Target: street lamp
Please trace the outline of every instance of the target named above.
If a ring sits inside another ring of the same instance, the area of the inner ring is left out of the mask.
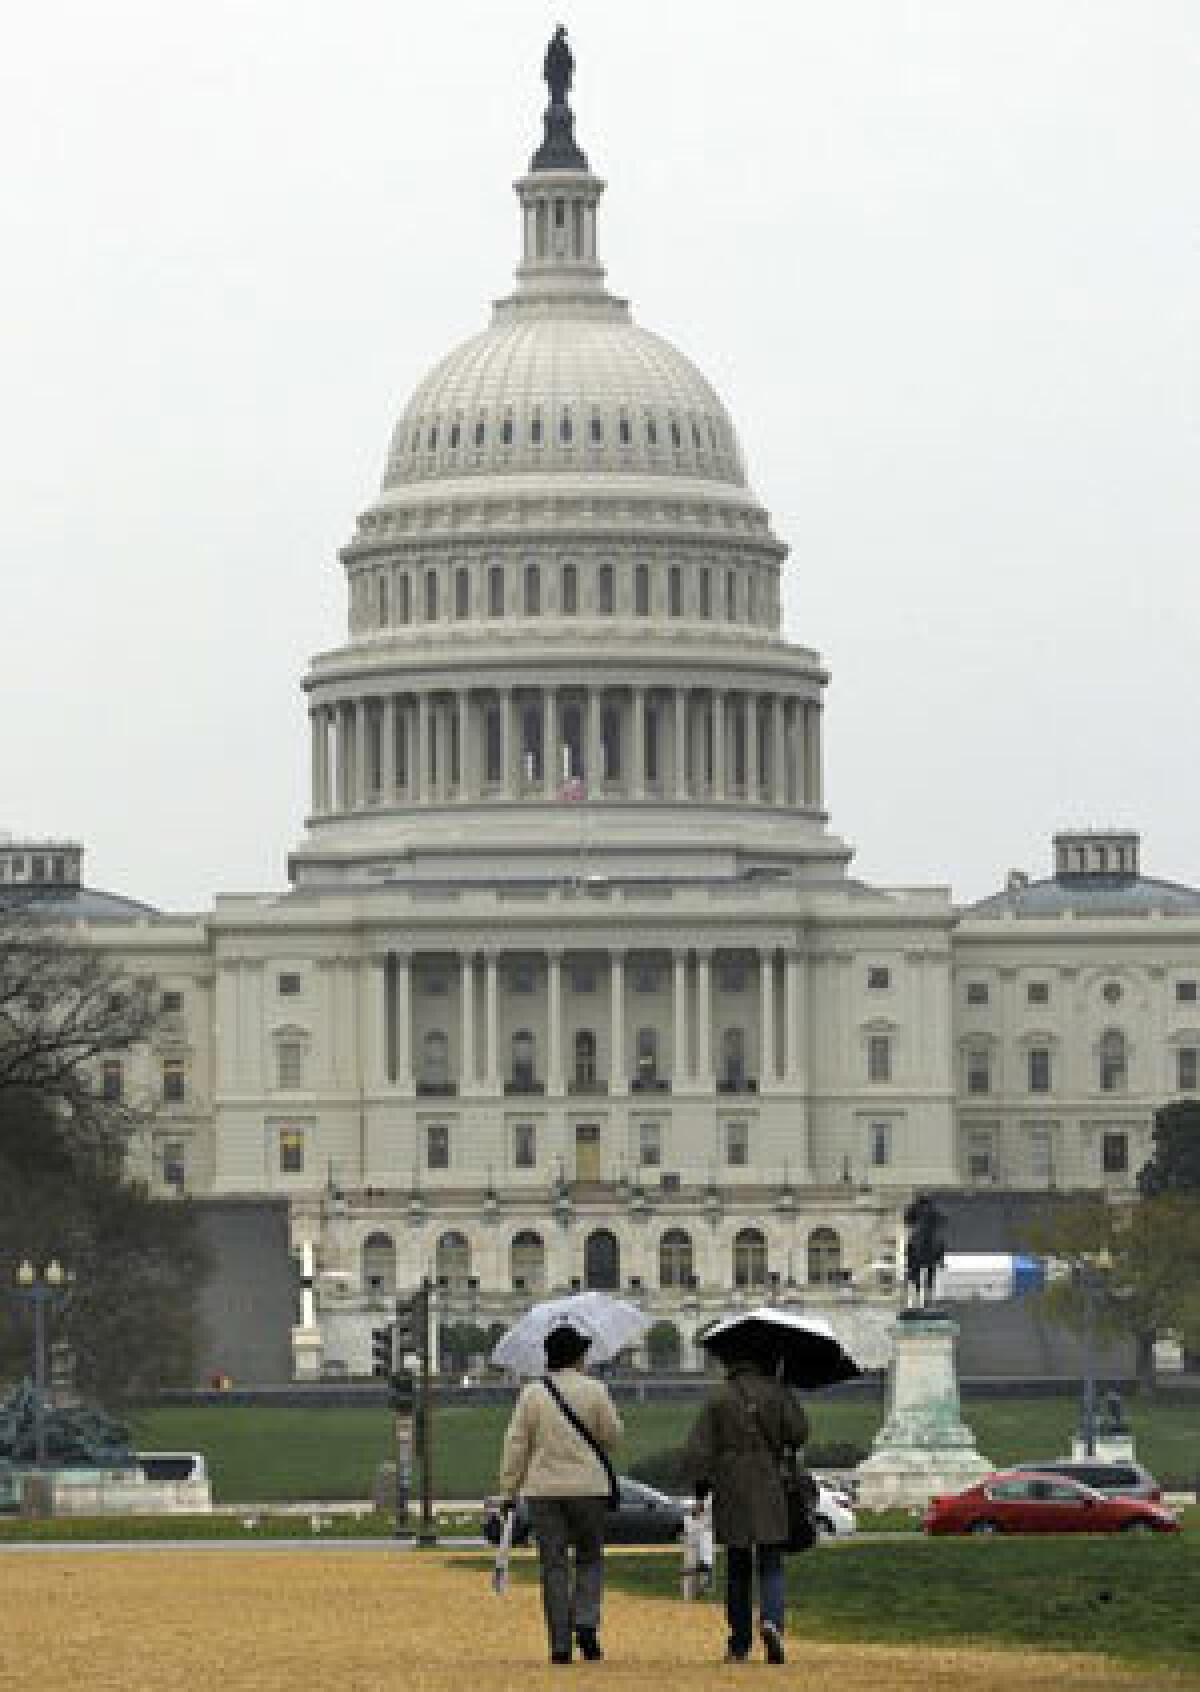
[[[1075,1265],[1076,1280],[1083,1297],[1084,1331],[1084,1370],[1081,1431],[1086,1457],[1093,1458],[1095,1453],[1096,1395],[1095,1330],[1096,1297],[1112,1264],[1111,1254],[1105,1250],[1079,1257]]]
[[[46,1306],[56,1304],[63,1296],[69,1277],[57,1259],[52,1259],[40,1274],[27,1258],[19,1265],[16,1275],[18,1295],[32,1305],[34,1316],[34,1375],[35,1463],[38,1468],[45,1468],[46,1461],[44,1413],[46,1380]]]

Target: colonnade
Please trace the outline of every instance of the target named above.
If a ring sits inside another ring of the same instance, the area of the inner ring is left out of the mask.
[[[319,816],[383,806],[516,799],[598,798],[751,801],[773,806],[822,809],[821,702],[789,694],[717,688],[580,687],[556,688],[506,685],[496,689],[442,687],[374,695],[311,706],[312,814]]]
[[[588,1024],[607,1047],[607,1074],[601,1074],[598,1050],[596,1072],[582,1086],[564,1040],[566,998],[564,976],[568,957],[594,970],[598,953],[551,948],[540,953],[537,989],[521,1019],[538,1030],[529,1076],[514,1086],[509,1052],[501,1048],[502,953],[487,945],[458,951],[452,966],[457,974],[457,1073],[440,1076],[428,1090],[446,1093],[491,1094],[527,1091],[558,1097],[573,1091],[620,1095],[637,1089],[642,1053],[627,1054],[627,974],[632,963],[669,973],[671,1045],[669,1062],[655,1061],[654,1082],[662,1090],[756,1092],[797,1085],[806,1070],[806,961],[796,950],[767,947],[752,953],[715,954],[711,949],[675,948],[666,953],[607,948],[607,1005],[589,1003]],[[371,1084],[411,1092],[428,1083],[416,1037],[415,970],[419,954],[398,948],[371,956],[368,988],[368,1071]],[[727,1002],[723,1025],[757,1024],[757,1048],[747,1041],[732,1075],[721,1045],[724,1028],[715,1026],[714,965],[724,961],[752,969],[755,981],[745,980],[745,993],[756,1014],[739,1017]],[[663,994],[656,989],[648,1003],[647,1022],[664,1006]],[[428,961],[441,971],[448,961],[439,953]],[[531,955],[524,950],[514,956],[528,969]],[[476,1040],[482,1001],[482,1050]]]

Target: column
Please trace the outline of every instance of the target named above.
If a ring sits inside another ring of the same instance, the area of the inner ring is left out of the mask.
[[[422,690],[417,697],[417,730],[414,744],[410,748],[410,774],[414,802],[421,803],[427,799],[429,791],[430,699],[428,691]]]
[[[687,709],[688,697],[687,690],[681,687],[676,689],[674,695],[674,744],[675,792],[677,800],[686,800],[688,793],[687,740]]]
[[[387,971],[388,958],[385,952],[370,955],[366,974],[367,998],[365,1022],[368,1039],[366,1074],[368,1086],[374,1088],[385,1086],[389,1080],[387,1063],[389,1040],[388,1014]]]
[[[775,1057],[774,957],[774,949],[763,949],[759,956],[760,992],[760,1072],[759,1081],[760,1093],[773,1089],[776,1080]]]
[[[788,790],[786,766],[786,746],[784,702],[780,695],[774,694],[771,699],[772,740],[771,801],[777,806],[787,806]]]
[[[713,1083],[711,1059],[711,1025],[712,1009],[711,986],[711,951],[697,951],[696,1057],[694,1078],[701,1087],[711,1090]]]
[[[711,695],[713,750],[713,798],[718,801],[724,800],[726,796],[725,748],[725,695],[723,690],[713,689]]]
[[[547,1086],[549,1097],[563,1096],[564,1088],[562,1057],[562,954],[559,949],[547,951],[547,1011],[548,1033]]]
[[[335,708],[336,714],[337,809],[344,811],[350,809],[350,797],[349,748],[350,744],[349,721],[350,706],[340,702]]]
[[[812,708],[813,740],[813,802],[817,809],[823,808],[822,720],[823,706],[817,701]]]
[[[588,728],[587,735],[587,760],[586,781],[589,798],[600,794],[603,786],[603,765],[601,743],[601,695],[598,687],[590,687],[587,691]]]
[[[398,1087],[410,1093],[413,1089],[412,1057],[411,976],[411,954],[406,951],[395,953],[395,1080]]]
[[[498,1049],[499,1045],[498,1010],[498,953],[490,949],[485,955],[486,1068],[485,1085],[490,1094],[499,1092]]]
[[[370,701],[362,698],[354,708],[355,724],[354,736],[355,744],[355,807],[364,809],[368,802],[369,775],[368,753]]]
[[[396,742],[396,715],[397,701],[393,695],[387,694],[381,702],[381,782],[379,800],[380,804],[389,805],[395,800]]]
[[[458,768],[459,777],[456,795],[461,802],[470,798],[474,790],[471,763],[471,746],[469,736],[469,713],[470,697],[468,688],[458,690],[457,699]]]
[[[473,1091],[476,1081],[474,992],[474,952],[468,951],[462,954],[460,961],[461,1038],[460,1073],[460,1092],[465,1093]]]
[[[547,801],[554,800],[559,776],[560,760],[557,742],[556,690],[549,686],[544,686],[542,698],[543,708],[542,747],[543,769],[543,794]]]
[[[804,959],[801,954],[788,950],[785,955],[785,986],[784,1073],[786,1081],[793,1086],[802,1086],[806,1065],[806,1033],[807,1013],[805,987]]]
[[[323,786],[324,782],[321,737],[324,730],[324,713],[322,708],[317,707],[309,711],[312,762],[311,769],[311,814],[318,815],[324,810],[323,797]]]
[[[685,1087],[690,1079],[687,1018],[687,949],[679,949],[673,953],[673,999],[674,1021],[673,1084],[675,1091]]]
[[[511,799],[514,795],[513,772],[513,691],[511,687],[503,687],[499,693],[501,741],[501,752],[502,798]]]
[[[612,949],[610,956],[610,1094],[625,1093],[628,1089],[625,1067],[624,1044],[624,951],[619,949]]]
[[[646,705],[645,688],[635,685],[632,691],[632,746],[631,750],[632,798],[637,799],[645,798],[645,722]]]

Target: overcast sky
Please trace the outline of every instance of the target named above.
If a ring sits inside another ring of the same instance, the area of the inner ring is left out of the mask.
[[[856,873],[881,883],[949,882],[960,899],[991,891],[1011,865],[1045,873],[1055,828],[1090,823],[1140,827],[1150,872],[1200,882],[1198,339],[1200,300],[1200,7],[1195,0],[909,0],[624,6],[467,0],[445,9],[398,0],[41,0],[10,15],[0,65],[0,483],[5,557],[0,616],[0,828],[85,841],[89,882],[175,908],[202,909],[216,891],[280,887],[306,803],[310,752],[299,679],[311,654],[343,638],[346,596],[337,551],[378,486],[392,422],[425,369],[482,325],[517,261],[518,216],[511,186],[540,137],[542,49],[560,17],[572,33],[578,137],[609,185],[599,233],[612,287],[702,366],[730,406],[758,493],[788,545],[787,630],[828,662],[826,790],[834,827],[857,847]]]

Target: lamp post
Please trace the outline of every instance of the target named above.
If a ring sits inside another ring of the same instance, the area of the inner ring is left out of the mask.
[[[29,1260],[22,1261],[16,1274],[18,1295],[32,1304],[34,1319],[34,1378],[35,1462],[38,1469],[46,1466],[45,1434],[46,1344],[46,1307],[59,1301],[64,1294],[68,1276],[56,1259],[52,1259],[40,1274]]]
[[[1096,1296],[1102,1285],[1105,1274],[1112,1264],[1111,1256],[1106,1250],[1078,1258],[1075,1267],[1075,1274],[1083,1299],[1084,1328],[1083,1332],[1084,1366],[1081,1424],[1080,1430],[1086,1457],[1093,1458],[1095,1454],[1096,1392],[1095,1335]]]

